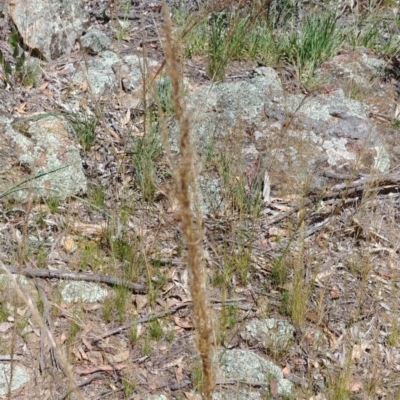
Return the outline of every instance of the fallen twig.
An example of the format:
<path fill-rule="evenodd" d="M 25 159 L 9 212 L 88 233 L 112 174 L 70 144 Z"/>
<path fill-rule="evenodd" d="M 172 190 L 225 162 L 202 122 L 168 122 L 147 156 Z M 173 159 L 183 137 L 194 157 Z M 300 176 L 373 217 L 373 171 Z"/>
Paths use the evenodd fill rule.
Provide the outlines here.
<path fill-rule="evenodd" d="M 138 324 L 147 322 L 153 319 L 160 318 L 170 314 L 172 314 L 183 308 L 187 306 L 192 305 L 192 301 L 186 301 L 174 306 L 167 310 L 156 313 L 150 313 L 144 317 L 138 319 L 134 321 L 129 323 L 110 330 L 106 332 L 100 336 L 94 339 L 94 343 L 95 343 L 103 339 L 113 335 L 121 332 L 132 327 L 133 326 Z"/>
<path fill-rule="evenodd" d="M 217 381 L 215 385 L 222 385 L 220 386 L 229 385 L 240 384 L 255 387 L 263 387 L 270 386 L 270 382 L 261 382 L 257 381 L 243 380 L 231 378 L 232 379 L 226 379 Z M 298 384 L 302 386 L 307 386 L 307 384 L 305 380 L 293 374 L 286 374 L 285 379 L 289 380 L 294 383 Z"/>
<path fill-rule="evenodd" d="M 192 301 L 186 301 L 172 307 L 167 310 L 159 312 L 154 313 L 150 313 L 147 315 L 129 323 L 110 330 L 99 336 L 92 341 L 95 343 L 103 339 L 123 331 L 130 328 L 135 325 L 147 322 L 154 319 L 163 317 L 174 313 L 183 308 L 188 306 L 192 306 Z M 244 298 L 237 298 L 235 299 L 228 299 L 224 300 L 216 299 L 210 299 L 210 303 L 220 304 L 225 303 L 229 304 L 245 300 Z M 243 308 L 248 311 L 249 307 L 247 306 Z"/>
<path fill-rule="evenodd" d="M 0 361 L 17 361 L 21 360 L 21 356 L 16 355 L 10 356 L 12 355 L 0 355 Z"/>
<path fill-rule="evenodd" d="M 80 383 L 76 385 L 80 388 L 83 387 L 89 384 L 93 381 L 97 379 L 101 379 L 104 378 L 104 373 L 102 372 L 96 372 L 98 373 L 93 373 Z M 67 390 L 61 398 L 61 400 L 63 400 L 67 398 L 71 393 L 71 390 Z"/>
<path fill-rule="evenodd" d="M 269 386 L 271 385 L 267 382 L 252 381 L 248 380 L 243 380 L 235 379 L 231 378 L 233 379 L 228 379 L 220 380 L 216 382 L 216 385 L 226 385 L 241 384 L 250 386 L 255 387 L 264 387 Z"/>
<path fill-rule="evenodd" d="M 104 275 L 85 273 L 64 272 L 51 270 L 47 270 L 31 269 L 27 270 L 19 267 L 8 267 L 9 271 L 14 274 L 19 274 L 27 277 L 36 278 L 63 279 L 69 280 L 93 282 L 102 283 L 113 286 L 120 286 L 125 287 L 137 293 L 147 293 L 148 290 L 146 285 L 142 284 L 134 283 L 130 281 L 122 279 Z"/>
<path fill-rule="evenodd" d="M 47 363 L 45 358 L 46 356 L 50 357 L 53 366 L 57 369 L 59 369 L 59 363 L 57 359 L 57 355 L 52 348 L 48 348 L 48 343 L 46 343 L 46 332 L 43 330 L 41 330 L 40 339 L 39 358 L 39 362 L 41 373 L 45 374 Z M 47 327 L 53 334 L 54 328 L 50 315 L 50 305 L 47 298 L 46 292 L 41 284 L 38 279 L 35 279 L 35 283 L 39 293 L 41 300 L 43 308 L 43 316 L 44 322 Z"/>

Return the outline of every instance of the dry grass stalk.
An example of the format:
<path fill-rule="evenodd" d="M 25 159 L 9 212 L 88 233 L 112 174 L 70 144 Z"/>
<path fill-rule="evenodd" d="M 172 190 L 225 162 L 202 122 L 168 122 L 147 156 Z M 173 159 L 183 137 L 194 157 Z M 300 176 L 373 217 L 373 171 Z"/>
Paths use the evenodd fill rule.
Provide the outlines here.
<path fill-rule="evenodd" d="M 193 214 L 190 190 L 195 191 L 194 152 L 190 137 L 189 122 L 182 100 L 182 93 L 178 62 L 172 35 L 172 25 L 167 6 L 165 0 L 163 0 L 163 10 L 165 21 L 165 34 L 166 42 L 165 46 L 167 71 L 172 83 L 174 108 L 180 131 L 180 164 L 174 172 L 176 188 L 176 195 L 180 205 L 180 214 L 182 230 L 188 249 L 188 265 L 191 281 L 190 285 L 194 312 L 194 321 L 198 337 L 197 343 L 201 358 L 204 382 L 202 395 L 206 400 L 211 400 L 214 386 L 214 381 L 212 363 L 212 324 L 209 312 L 208 302 L 201 259 L 202 247 L 201 217 L 199 212 Z"/>
<path fill-rule="evenodd" d="M 52 334 L 45 324 L 43 318 L 38 310 L 33 303 L 30 297 L 22 291 L 15 278 L 9 271 L 5 265 L 0 261 L 0 267 L 6 274 L 10 279 L 15 289 L 17 294 L 28 306 L 36 323 L 40 327 L 41 331 L 46 333 L 47 338 L 51 346 L 57 354 L 58 360 L 63 371 L 67 379 L 70 386 L 69 393 L 74 393 L 79 400 L 85 400 L 78 387 L 73 377 L 72 373 L 72 369 L 70 365 L 61 351 L 54 338 Z"/>

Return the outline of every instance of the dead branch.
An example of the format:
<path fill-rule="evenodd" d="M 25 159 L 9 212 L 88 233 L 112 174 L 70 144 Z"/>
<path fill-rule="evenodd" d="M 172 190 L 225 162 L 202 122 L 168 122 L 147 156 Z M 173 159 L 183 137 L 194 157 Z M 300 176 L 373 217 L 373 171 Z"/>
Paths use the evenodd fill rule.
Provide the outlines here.
<path fill-rule="evenodd" d="M 129 289 L 136 293 L 146 294 L 148 290 L 147 286 L 143 284 L 134 283 L 130 281 L 114 277 L 97 274 L 83 273 L 65 272 L 50 270 L 29 269 L 27 270 L 20 267 L 8 267 L 8 270 L 13 274 L 19 274 L 27 277 L 34 278 L 63 279 L 67 280 L 82 281 L 102 283 L 112 286 L 121 286 Z"/>

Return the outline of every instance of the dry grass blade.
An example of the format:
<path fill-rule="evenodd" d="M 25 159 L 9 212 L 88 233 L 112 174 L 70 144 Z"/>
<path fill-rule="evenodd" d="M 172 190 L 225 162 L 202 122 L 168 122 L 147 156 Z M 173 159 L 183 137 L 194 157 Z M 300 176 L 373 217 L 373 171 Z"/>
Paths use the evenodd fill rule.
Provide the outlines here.
<path fill-rule="evenodd" d="M 165 0 L 163 0 L 163 10 L 165 21 L 165 32 L 166 42 L 165 46 L 167 71 L 172 83 L 174 107 L 177 121 L 179 125 L 180 139 L 180 164 L 174 174 L 176 189 L 176 195 L 180 205 L 181 221 L 182 228 L 188 249 L 188 266 L 191 279 L 191 292 L 193 303 L 194 322 L 198 336 L 198 348 L 201 357 L 204 382 L 202 395 L 206 400 L 211 400 L 214 384 L 212 362 L 212 324 L 208 309 L 208 303 L 201 261 L 202 247 L 201 218 L 199 212 L 194 218 L 191 199 L 190 190 L 195 192 L 194 153 L 189 130 L 189 122 L 182 99 L 181 81 L 179 75 L 179 67 L 172 37 L 172 25 L 167 6 Z"/>

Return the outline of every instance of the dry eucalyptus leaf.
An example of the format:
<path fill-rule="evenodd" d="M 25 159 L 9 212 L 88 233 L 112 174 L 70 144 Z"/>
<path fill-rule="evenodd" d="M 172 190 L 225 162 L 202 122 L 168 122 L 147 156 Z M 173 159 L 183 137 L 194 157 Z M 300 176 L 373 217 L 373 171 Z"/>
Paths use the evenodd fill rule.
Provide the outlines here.
<path fill-rule="evenodd" d="M 107 229 L 107 225 L 106 223 L 96 224 L 84 223 L 77 221 L 75 221 L 72 227 L 73 231 L 76 233 L 78 233 L 88 237 L 95 236 L 101 236 L 103 232 Z"/>
<path fill-rule="evenodd" d="M 180 327 L 184 329 L 191 329 L 193 328 L 193 324 L 190 322 L 189 318 L 184 318 L 174 317 L 174 321 L 177 326 Z"/>
<path fill-rule="evenodd" d="M 349 390 L 352 392 L 357 392 L 363 389 L 363 383 L 360 381 L 355 380 L 351 382 L 350 382 L 349 386 Z"/>
<path fill-rule="evenodd" d="M 270 389 L 271 393 L 274 398 L 278 396 L 279 394 L 279 388 L 277 379 L 273 378 L 270 378 Z"/>
<path fill-rule="evenodd" d="M 336 299 L 340 297 L 341 293 L 340 289 L 337 285 L 333 285 L 332 289 L 330 291 L 330 295 L 332 299 Z"/>
<path fill-rule="evenodd" d="M 130 350 L 126 350 L 124 351 L 119 353 L 115 355 L 107 354 L 105 354 L 105 358 L 108 363 L 112 364 L 116 364 L 120 363 L 129 359 L 130 352 L 128 351 Z"/>
<path fill-rule="evenodd" d="M 291 369 L 289 364 L 286 364 L 285 368 L 283 368 L 282 372 L 284 377 L 285 377 L 289 374 L 291 373 Z"/>
<path fill-rule="evenodd" d="M 148 297 L 145 295 L 136 295 L 135 299 L 137 312 L 140 313 L 143 309 L 148 303 Z"/>
<path fill-rule="evenodd" d="M 183 370 L 181 366 L 178 366 L 175 370 L 175 374 L 177 382 L 180 383 L 182 381 L 183 377 Z"/>
<path fill-rule="evenodd" d="M 77 245 L 72 236 L 68 236 L 64 238 L 62 242 L 63 247 L 66 252 L 71 254 L 72 253 L 77 249 Z"/>

